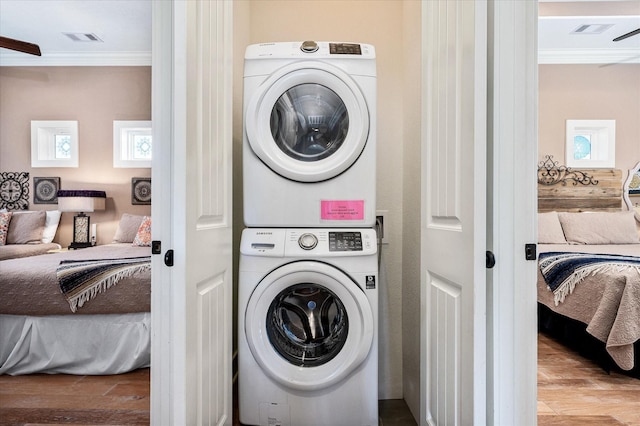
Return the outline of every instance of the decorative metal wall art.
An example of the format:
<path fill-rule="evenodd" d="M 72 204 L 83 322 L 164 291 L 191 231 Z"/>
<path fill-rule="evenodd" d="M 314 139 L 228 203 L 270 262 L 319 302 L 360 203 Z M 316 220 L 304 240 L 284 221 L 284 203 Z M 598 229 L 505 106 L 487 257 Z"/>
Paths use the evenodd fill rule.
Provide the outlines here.
<path fill-rule="evenodd" d="M 0 209 L 5 208 L 9 210 L 26 210 L 29 206 L 29 172 L 0 172 Z"/>
<path fill-rule="evenodd" d="M 151 205 L 151 178 L 147 178 L 133 177 L 132 180 L 132 201 L 131 201 L 133 205 Z"/>
<path fill-rule="evenodd" d="M 34 204 L 58 204 L 57 192 L 60 188 L 60 177 L 33 177 L 34 185 Z"/>
<path fill-rule="evenodd" d="M 551 186 L 560 183 L 566 186 L 567 181 L 571 180 L 574 186 L 580 185 L 597 185 L 598 181 L 584 172 L 572 169 L 563 165 L 559 166 L 557 161 L 553 161 L 553 155 L 546 155 L 544 160 L 538 164 L 538 182 L 539 184 Z"/>

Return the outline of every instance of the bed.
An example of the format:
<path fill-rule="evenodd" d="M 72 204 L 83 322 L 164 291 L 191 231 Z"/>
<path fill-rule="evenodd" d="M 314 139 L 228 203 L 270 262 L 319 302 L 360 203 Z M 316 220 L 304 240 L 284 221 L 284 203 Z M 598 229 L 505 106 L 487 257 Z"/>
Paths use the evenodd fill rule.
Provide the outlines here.
<path fill-rule="evenodd" d="M 121 219 L 113 243 L 84 249 L 65 251 L 0 261 L 0 291 L 3 296 L 0 305 L 0 374 L 62 373 L 67 374 L 119 374 L 150 365 L 150 296 L 151 278 L 150 255 L 150 217 L 124 214 Z"/>
<path fill-rule="evenodd" d="M 544 185 L 539 178 L 538 248 L 539 260 L 537 287 L 539 311 L 539 329 L 558 338 L 581 352 L 585 357 L 592 358 L 607 370 L 615 369 L 640 378 L 640 233 L 633 211 L 621 211 L 621 173 L 617 170 L 607 169 L 575 171 L 566 168 L 569 182 L 561 180 L 551 185 Z M 570 174 L 585 180 L 589 183 L 572 183 Z"/>

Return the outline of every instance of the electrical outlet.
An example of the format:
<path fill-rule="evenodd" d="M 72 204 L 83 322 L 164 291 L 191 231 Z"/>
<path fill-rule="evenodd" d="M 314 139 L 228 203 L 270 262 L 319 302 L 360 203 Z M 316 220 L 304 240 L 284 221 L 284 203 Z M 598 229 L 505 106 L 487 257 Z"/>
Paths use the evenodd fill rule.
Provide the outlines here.
<path fill-rule="evenodd" d="M 388 244 L 388 224 L 387 220 L 388 210 L 376 210 L 376 223 L 375 227 L 379 238 L 382 244 Z"/>

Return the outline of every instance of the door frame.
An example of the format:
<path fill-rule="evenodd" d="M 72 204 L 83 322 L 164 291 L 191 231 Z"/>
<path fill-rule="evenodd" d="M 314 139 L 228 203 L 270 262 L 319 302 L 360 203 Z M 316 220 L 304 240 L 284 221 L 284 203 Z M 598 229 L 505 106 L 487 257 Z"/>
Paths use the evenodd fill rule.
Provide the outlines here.
<path fill-rule="evenodd" d="M 537 243 L 537 194 L 536 165 L 538 142 L 538 85 L 537 38 L 538 1 L 511 1 L 489 0 L 488 150 L 487 155 L 488 176 L 487 193 L 487 249 L 495 253 L 496 267 L 487 270 L 487 424 L 499 425 L 522 424 L 536 425 L 537 420 L 537 311 L 536 276 L 537 260 L 525 260 L 525 243 Z"/>

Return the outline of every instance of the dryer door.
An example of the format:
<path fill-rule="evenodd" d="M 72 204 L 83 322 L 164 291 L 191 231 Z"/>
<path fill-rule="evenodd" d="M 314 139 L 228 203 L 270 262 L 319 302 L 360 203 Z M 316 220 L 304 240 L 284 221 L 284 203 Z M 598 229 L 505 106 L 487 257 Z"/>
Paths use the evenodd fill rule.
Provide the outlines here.
<path fill-rule="evenodd" d="M 276 381 L 289 388 L 304 390 L 318 390 L 342 381 L 365 360 L 370 351 L 374 336 L 374 317 L 368 300 L 362 289 L 342 271 L 324 263 L 313 261 L 300 261 L 287 264 L 269 273 L 256 287 L 249 300 L 245 315 L 245 331 L 247 342 L 253 356 L 264 372 Z"/>
<path fill-rule="evenodd" d="M 369 132 L 369 111 L 364 97 L 358 85 L 350 76 L 338 68 L 319 62 L 300 62 L 282 68 L 265 80 L 247 104 L 245 112 L 245 130 L 252 150 L 271 170 L 288 179 L 303 182 L 317 182 L 331 179 L 348 169 L 358 158 L 366 145 Z"/>

